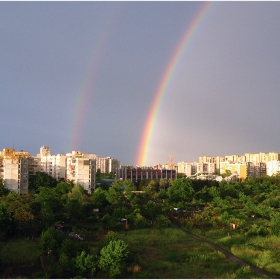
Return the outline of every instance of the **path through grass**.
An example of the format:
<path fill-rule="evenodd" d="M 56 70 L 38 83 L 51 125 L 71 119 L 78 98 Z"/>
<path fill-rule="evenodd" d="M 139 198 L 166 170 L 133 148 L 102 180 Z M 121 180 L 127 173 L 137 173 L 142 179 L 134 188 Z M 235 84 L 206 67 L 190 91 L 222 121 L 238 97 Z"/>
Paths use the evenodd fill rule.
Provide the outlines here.
<path fill-rule="evenodd" d="M 198 278 L 225 278 L 229 279 L 238 278 L 263 278 L 251 272 L 249 268 L 240 266 L 227 259 L 222 253 L 218 252 L 205 243 L 193 239 L 187 236 L 184 232 L 171 228 L 165 229 L 147 229 L 118 233 L 119 237 L 127 242 L 130 246 L 132 254 L 132 265 L 127 269 L 132 272 L 134 267 L 138 267 L 133 276 L 135 278 L 163 278 L 167 279 Z"/>

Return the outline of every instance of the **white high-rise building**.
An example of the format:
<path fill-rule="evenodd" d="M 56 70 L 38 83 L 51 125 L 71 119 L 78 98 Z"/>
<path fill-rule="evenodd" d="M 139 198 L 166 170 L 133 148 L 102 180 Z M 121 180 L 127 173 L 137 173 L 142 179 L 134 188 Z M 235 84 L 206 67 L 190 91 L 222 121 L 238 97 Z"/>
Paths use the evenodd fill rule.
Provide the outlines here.
<path fill-rule="evenodd" d="M 186 175 L 186 176 L 190 176 L 194 174 L 193 171 L 194 168 L 192 167 L 194 166 L 192 162 L 179 162 L 178 165 L 178 173 L 182 173 Z"/>
<path fill-rule="evenodd" d="M 72 153 L 63 154 L 51 155 L 50 148 L 46 146 L 42 146 L 40 149 L 40 154 L 37 155 L 40 163 L 41 171 L 44 172 L 58 180 L 62 178 L 72 181 L 76 184 L 82 185 L 90 194 L 95 187 L 96 154 L 83 154 L 82 151 L 72 151 Z"/>
<path fill-rule="evenodd" d="M 96 172 L 99 168 L 101 173 L 111 173 L 111 172 L 115 173 L 118 167 L 119 169 L 120 165 L 120 164 L 118 160 L 110 157 L 101 158 L 97 157 L 96 160 Z"/>
<path fill-rule="evenodd" d="M 268 176 L 270 176 L 277 175 L 280 171 L 280 161 L 278 160 L 274 160 L 266 162 L 266 172 Z"/>
<path fill-rule="evenodd" d="M 29 166 L 29 161 L 30 157 L 28 152 L 22 152 L 24 151 L 17 152 L 11 148 L 5 148 L 0 154 L 0 178 L 3 179 L 4 186 L 11 191 L 13 191 L 19 194 L 28 194 L 28 188 Z"/>
<path fill-rule="evenodd" d="M 94 190 L 95 186 L 96 162 L 95 160 L 84 156 L 81 151 L 72 151 L 72 154 L 66 154 L 66 164 L 67 168 L 66 173 L 66 179 L 72 181 L 76 184 L 78 184 L 82 186 L 90 193 Z"/>
<path fill-rule="evenodd" d="M 41 170 L 40 171 L 44 172 L 58 180 L 62 178 L 66 178 L 66 155 L 60 154 L 55 155 L 51 155 L 50 150 L 50 148 L 46 146 L 42 146 L 40 149 L 40 154 L 37 155 L 40 161 Z"/>

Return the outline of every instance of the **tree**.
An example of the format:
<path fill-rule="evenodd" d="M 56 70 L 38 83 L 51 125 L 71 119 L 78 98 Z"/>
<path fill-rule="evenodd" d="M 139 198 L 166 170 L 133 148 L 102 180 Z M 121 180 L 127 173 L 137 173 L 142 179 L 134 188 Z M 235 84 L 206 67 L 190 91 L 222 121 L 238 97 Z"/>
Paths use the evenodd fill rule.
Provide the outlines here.
<path fill-rule="evenodd" d="M 55 218 L 54 213 L 63 211 L 63 205 L 60 199 L 60 195 L 57 192 L 55 188 L 44 187 L 40 187 L 38 188 L 38 192 L 39 193 L 35 194 L 35 201 L 41 204 L 41 213 L 42 223 L 45 229 L 46 228 L 47 228 L 54 222 Z"/>
<path fill-rule="evenodd" d="M 118 240 L 114 241 L 114 240 L 109 242 L 109 244 L 105 247 L 101 249 L 100 255 L 99 266 L 102 270 L 109 271 L 109 276 L 113 278 L 117 276 L 121 275 L 122 272 L 124 268 L 129 254 L 129 250 L 128 246 L 125 242 L 121 240 Z"/>
<path fill-rule="evenodd" d="M 118 180 L 114 182 L 114 183 L 109 189 L 106 193 L 106 197 L 107 201 L 111 204 L 119 204 L 122 200 L 122 196 L 123 196 L 121 192 L 122 186 L 123 186 L 123 182 L 119 180 Z"/>
<path fill-rule="evenodd" d="M 38 193 L 35 196 L 35 201 L 40 203 L 41 204 L 41 208 L 52 208 L 50 209 L 54 212 L 58 212 L 62 210 L 63 208 L 62 201 L 61 203 L 60 197 L 61 199 L 61 194 L 58 192 L 57 192 L 56 188 L 43 187 L 39 187 L 38 189 Z"/>
<path fill-rule="evenodd" d="M 163 188 L 165 190 L 169 187 L 169 183 L 167 179 L 161 179 L 160 178 L 159 183 L 160 188 Z"/>
<path fill-rule="evenodd" d="M 123 181 L 124 189 L 126 194 L 130 194 L 132 190 L 133 191 L 134 190 L 134 186 L 132 181 L 128 179 Z"/>
<path fill-rule="evenodd" d="M 62 233 L 54 228 L 53 227 L 49 227 L 47 230 L 42 232 L 40 239 L 40 244 L 43 251 L 44 252 L 53 255 L 58 256 L 59 249 L 62 243 L 63 239 Z"/>
<path fill-rule="evenodd" d="M 32 176 L 30 176 L 28 184 L 29 184 L 28 189 L 29 187 L 29 190 L 37 191 L 39 187 L 45 187 L 52 188 L 56 186 L 57 184 L 57 180 L 51 176 L 44 172 L 36 172 L 36 174 Z"/>
<path fill-rule="evenodd" d="M 213 186 L 209 188 L 209 194 L 213 197 L 211 198 L 220 197 L 221 194 L 219 189 L 215 186 Z"/>
<path fill-rule="evenodd" d="M 148 219 L 153 220 L 155 217 L 159 212 L 159 210 L 156 204 L 151 200 L 149 200 L 144 206 L 144 217 L 145 215 Z"/>
<path fill-rule="evenodd" d="M 106 198 L 106 192 L 108 192 L 104 190 L 100 187 L 96 188 L 92 194 L 92 202 L 94 205 L 94 206 L 99 208 L 100 207 L 105 206 L 109 203 L 108 202 Z"/>
<path fill-rule="evenodd" d="M 148 185 L 148 188 L 153 191 L 158 191 L 159 189 L 159 180 L 151 180 Z"/>
<path fill-rule="evenodd" d="M 53 266 L 55 272 L 59 278 L 70 278 L 76 276 L 75 262 L 77 255 L 78 253 L 79 255 L 79 250 L 77 242 L 68 238 L 64 239 L 63 240 L 61 246 L 58 253 L 57 260 Z"/>
<path fill-rule="evenodd" d="M 68 194 L 72 189 L 74 186 L 75 185 L 71 182 L 59 181 L 55 188 L 56 191 L 59 196 L 60 196 L 60 201 L 61 199 L 62 203 L 66 203 L 66 202 L 68 198 Z"/>
<path fill-rule="evenodd" d="M 71 199 L 77 200 L 80 203 L 85 203 L 86 201 L 86 192 L 83 186 L 79 185 L 75 185 L 72 189 L 68 194 L 68 198 Z"/>
<path fill-rule="evenodd" d="M 171 186 L 171 187 L 168 188 L 168 193 L 169 199 L 171 202 L 175 202 L 177 203 L 181 201 L 187 202 L 185 201 L 190 200 L 191 200 L 193 193 L 194 195 L 194 190 L 192 186 L 192 181 L 189 179 L 185 178 L 181 178 L 174 181 L 173 182 Z"/>
<path fill-rule="evenodd" d="M 10 191 L 5 187 L 2 179 L 0 179 L 0 197 L 3 196 L 8 195 Z"/>
<path fill-rule="evenodd" d="M 12 222 L 12 214 L 9 210 L 8 207 L 8 203 L 6 202 L 1 202 L 0 205 L 0 234 L 2 235 L 6 235 L 6 234 L 9 230 L 11 228 Z"/>
<path fill-rule="evenodd" d="M 168 198 L 168 194 L 166 190 L 162 189 L 160 189 L 158 193 L 157 193 L 155 197 L 159 199 L 164 199 Z"/>
<path fill-rule="evenodd" d="M 12 192 L 7 195 L 3 201 L 7 201 L 7 208 L 8 210 L 12 215 L 16 230 L 17 230 L 18 234 L 27 233 L 29 232 L 31 228 L 30 227 L 32 222 L 34 218 L 30 205 L 33 201 L 33 198 L 29 195 L 19 195 L 13 192 Z"/>
<path fill-rule="evenodd" d="M 92 278 L 96 270 L 96 266 L 94 260 L 94 256 L 89 254 L 87 254 L 84 250 L 76 257 L 75 262 L 75 267 L 78 271 L 78 276 Z"/>
<path fill-rule="evenodd" d="M 278 236 L 279 236 L 280 232 L 280 215 L 279 213 L 275 213 L 272 218 L 270 223 L 271 229 L 271 234 Z"/>

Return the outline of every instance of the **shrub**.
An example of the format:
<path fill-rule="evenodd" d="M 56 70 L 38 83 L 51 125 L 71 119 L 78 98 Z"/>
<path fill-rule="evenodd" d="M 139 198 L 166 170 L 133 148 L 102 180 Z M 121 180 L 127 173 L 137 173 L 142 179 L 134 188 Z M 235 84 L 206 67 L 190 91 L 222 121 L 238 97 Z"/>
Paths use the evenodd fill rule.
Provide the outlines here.
<path fill-rule="evenodd" d="M 159 228 L 169 227 L 167 226 L 169 226 L 171 222 L 170 221 L 166 216 L 162 215 L 158 215 L 156 218 L 156 222 L 157 222 Z"/>
<path fill-rule="evenodd" d="M 148 227 L 148 224 L 146 220 L 140 213 L 136 213 L 136 215 L 134 217 L 133 221 L 134 227 L 138 229 Z"/>

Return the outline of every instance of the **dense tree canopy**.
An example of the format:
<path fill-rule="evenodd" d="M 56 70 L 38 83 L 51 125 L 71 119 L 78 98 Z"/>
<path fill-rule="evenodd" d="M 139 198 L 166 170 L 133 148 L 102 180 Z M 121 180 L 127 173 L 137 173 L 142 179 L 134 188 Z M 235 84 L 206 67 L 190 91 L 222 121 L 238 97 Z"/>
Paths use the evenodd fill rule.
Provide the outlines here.
<path fill-rule="evenodd" d="M 192 197 L 194 194 L 194 190 L 192 186 L 192 181 L 189 179 L 185 178 L 181 178 L 176 180 L 172 183 L 171 187 L 168 188 L 168 195 L 171 202 L 177 202 L 183 201 L 185 202 L 192 199 Z"/>

